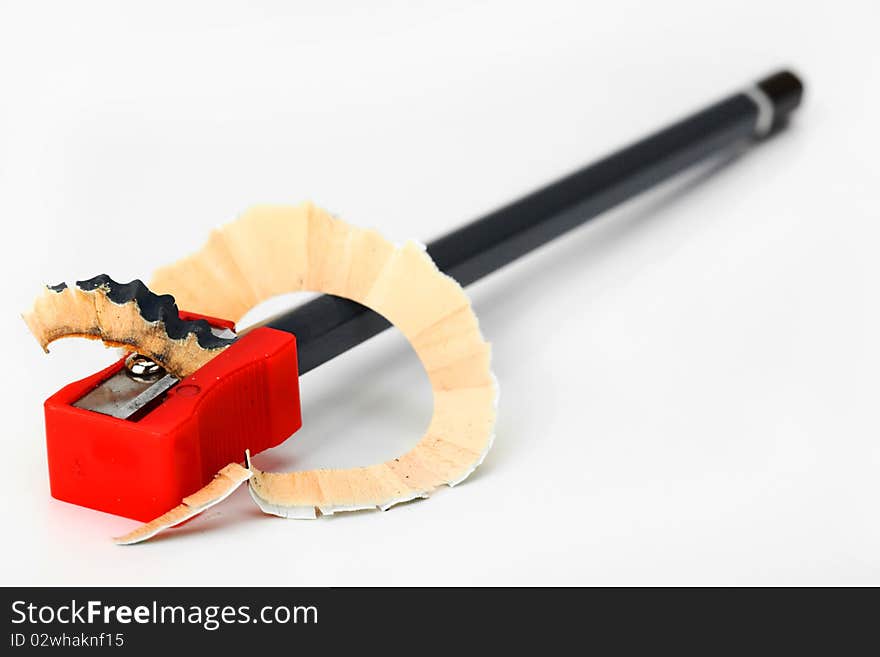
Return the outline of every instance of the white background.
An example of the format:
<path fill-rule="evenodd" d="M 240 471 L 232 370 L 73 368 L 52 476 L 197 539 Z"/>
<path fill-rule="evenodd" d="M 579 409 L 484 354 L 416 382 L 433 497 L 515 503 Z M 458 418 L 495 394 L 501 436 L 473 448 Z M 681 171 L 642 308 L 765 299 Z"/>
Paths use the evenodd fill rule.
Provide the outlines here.
<path fill-rule="evenodd" d="M 878 417 L 880 237 L 880 58 L 877 3 L 738 2 L 570 2 L 384 2 L 29 3 L 2 0 L 0 12 L 0 212 L 3 227 L 2 416 L 2 584 L 880 584 L 880 421 Z M 243 490 L 189 525 L 139 547 L 119 548 L 109 541 L 137 524 L 49 498 L 41 404 L 51 392 L 110 363 L 116 355 L 89 341 L 62 341 L 44 356 L 19 317 L 43 282 L 72 281 L 105 272 L 120 280 L 140 277 L 198 247 L 211 229 L 254 203 L 313 200 L 354 223 L 375 227 L 394 240 L 427 240 L 787 64 L 808 81 L 806 102 L 790 131 L 730 163 L 675 182 L 609 214 L 470 288 L 502 387 L 498 439 L 482 468 L 466 484 L 384 513 L 350 514 L 308 522 L 263 516 Z M 361 464 L 389 458 L 416 442 L 431 415 L 430 391 L 420 365 L 400 335 L 388 333 L 302 379 L 305 428 L 284 446 L 257 457 L 261 468 L 282 470 Z"/>

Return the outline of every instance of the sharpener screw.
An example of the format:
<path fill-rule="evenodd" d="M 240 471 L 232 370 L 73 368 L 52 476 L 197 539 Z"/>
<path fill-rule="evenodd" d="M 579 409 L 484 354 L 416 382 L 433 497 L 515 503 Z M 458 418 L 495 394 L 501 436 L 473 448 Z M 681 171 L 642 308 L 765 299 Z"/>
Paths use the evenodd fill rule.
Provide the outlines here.
<path fill-rule="evenodd" d="M 139 381 L 148 382 L 157 380 L 166 374 L 164 368 L 149 358 L 140 354 L 134 353 L 127 358 L 125 364 L 128 375 L 135 380 Z"/>

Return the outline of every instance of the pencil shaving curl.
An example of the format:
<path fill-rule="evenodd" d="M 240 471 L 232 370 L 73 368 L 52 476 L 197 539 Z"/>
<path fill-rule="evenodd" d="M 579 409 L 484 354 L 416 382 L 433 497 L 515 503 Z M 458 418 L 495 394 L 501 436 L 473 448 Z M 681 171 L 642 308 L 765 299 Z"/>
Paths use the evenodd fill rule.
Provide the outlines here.
<path fill-rule="evenodd" d="M 384 463 L 347 469 L 325 469 L 284 473 L 263 472 L 249 463 L 248 483 L 252 498 L 265 513 L 288 518 L 310 518 L 342 512 L 369 509 L 386 509 L 406 501 L 427 496 L 439 486 L 454 486 L 469 476 L 485 457 L 493 442 L 497 400 L 497 383 L 490 369 L 490 345 L 484 340 L 466 294 L 458 283 L 438 270 L 422 246 L 412 241 L 396 247 L 375 231 L 353 227 L 309 203 L 293 207 L 255 207 L 234 222 L 212 232 L 202 250 L 156 272 L 150 288 L 174 295 L 182 307 L 204 314 L 237 320 L 251 308 L 270 297 L 299 290 L 332 294 L 359 302 L 387 318 L 410 342 L 426 371 L 434 394 L 434 410 L 430 426 L 413 449 Z"/>
<path fill-rule="evenodd" d="M 146 541 L 165 529 L 179 525 L 224 500 L 243 482 L 250 478 L 253 474 L 249 470 L 236 463 L 231 463 L 220 470 L 209 484 L 195 493 L 182 500 L 181 504 L 148 523 L 144 524 L 127 534 L 113 539 L 119 545 L 129 545 Z"/>
<path fill-rule="evenodd" d="M 65 284 L 45 287 L 35 301 L 31 309 L 22 316 L 44 350 L 48 352 L 48 345 L 63 337 L 79 337 L 100 340 L 107 346 L 115 346 L 140 353 L 152 359 L 178 378 L 184 378 L 198 369 L 230 345 L 232 340 L 214 336 L 205 320 L 181 320 L 173 297 L 153 294 L 139 279 L 126 284 L 117 283 L 104 274 L 69 287 Z"/>

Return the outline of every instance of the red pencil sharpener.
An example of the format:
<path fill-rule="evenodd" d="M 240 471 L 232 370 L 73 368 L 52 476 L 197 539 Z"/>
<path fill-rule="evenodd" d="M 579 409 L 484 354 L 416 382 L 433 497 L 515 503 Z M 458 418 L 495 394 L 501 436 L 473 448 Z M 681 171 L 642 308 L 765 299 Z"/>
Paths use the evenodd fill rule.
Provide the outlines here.
<path fill-rule="evenodd" d="M 183 498 L 210 482 L 216 472 L 230 462 L 242 462 L 246 448 L 253 454 L 281 443 L 301 427 L 296 344 L 293 334 L 267 328 L 257 328 L 242 336 L 195 373 L 179 381 L 165 377 L 154 382 L 128 382 L 129 369 L 124 358 L 100 372 L 62 388 L 44 402 L 51 493 L 56 499 L 142 521 L 149 521 L 179 504 Z M 206 319 L 214 330 L 233 329 L 233 323 L 180 311 L 181 319 Z M 129 406 L 115 416 L 107 408 L 118 409 L 120 395 Z M 146 397 L 152 398 L 140 408 L 137 404 Z M 107 398 L 118 405 L 107 407 Z"/>

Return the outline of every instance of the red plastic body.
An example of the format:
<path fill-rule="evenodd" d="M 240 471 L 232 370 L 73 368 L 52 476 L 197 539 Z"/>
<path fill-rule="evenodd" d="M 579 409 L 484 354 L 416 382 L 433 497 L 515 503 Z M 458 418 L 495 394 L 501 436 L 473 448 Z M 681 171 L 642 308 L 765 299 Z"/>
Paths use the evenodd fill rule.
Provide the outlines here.
<path fill-rule="evenodd" d="M 181 499 L 207 484 L 220 468 L 232 461 L 242 462 L 246 448 L 253 454 L 281 443 L 301 427 L 301 418 L 295 336 L 268 328 L 255 328 L 193 374 L 172 387 L 157 406 L 136 420 L 123 420 L 71 405 L 85 394 L 124 367 L 124 358 L 101 372 L 66 386 L 44 402 L 51 492 L 54 498 L 141 521 L 151 520 L 180 503 Z M 230 323 L 208 318 L 210 324 L 229 327 Z M 183 318 L 194 318 L 194 314 L 180 313 Z"/>

